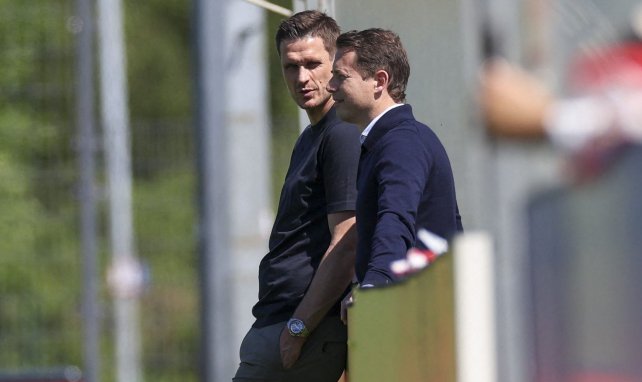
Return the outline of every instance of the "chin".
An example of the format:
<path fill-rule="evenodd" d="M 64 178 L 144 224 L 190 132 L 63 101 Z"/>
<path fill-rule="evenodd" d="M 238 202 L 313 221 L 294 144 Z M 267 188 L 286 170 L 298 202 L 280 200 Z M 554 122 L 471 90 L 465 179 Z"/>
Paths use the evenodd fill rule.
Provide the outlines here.
<path fill-rule="evenodd" d="M 299 103 L 299 107 L 302 109 L 307 110 L 314 109 L 319 107 L 319 102 L 316 100 L 306 100 L 304 101 Z"/>

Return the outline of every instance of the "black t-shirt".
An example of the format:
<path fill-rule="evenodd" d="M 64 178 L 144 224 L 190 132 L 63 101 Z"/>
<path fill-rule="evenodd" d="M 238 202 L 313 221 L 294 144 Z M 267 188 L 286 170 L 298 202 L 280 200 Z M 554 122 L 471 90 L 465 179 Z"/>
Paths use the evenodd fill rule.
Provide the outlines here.
<path fill-rule="evenodd" d="M 267 326 L 290 318 L 306 292 L 321 260 L 330 243 L 331 235 L 327 220 L 327 214 L 345 211 L 354 211 L 356 199 L 356 176 L 360 151 L 359 132 L 356 126 L 340 121 L 333 107 L 317 125 L 308 126 L 299 137 L 294 147 L 289 167 L 281 193 L 278 210 L 269 241 L 269 253 L 262 259 L 259 269 L 259 300 L 252 310 L 256 318 L 255 327 Z M 329 314 L 338 314 L 339 300 Z"/>

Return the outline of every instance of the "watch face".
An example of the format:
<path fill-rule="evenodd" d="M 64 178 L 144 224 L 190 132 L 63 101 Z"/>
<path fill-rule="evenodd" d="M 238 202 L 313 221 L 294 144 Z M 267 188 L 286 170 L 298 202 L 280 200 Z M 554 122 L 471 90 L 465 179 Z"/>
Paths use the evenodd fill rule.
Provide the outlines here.
<path fill-rule="evenodd" d="M 297 320 L 292 322 L 291 321 L 290 330 L 294 333 L 298 334 L 304 331 L 304 325 L 301 321 Z"/>
<path fill-rule="evenodd" d="M 287 326 L 288 330 L 292 336 L 303 337 L 307 337 L 309 333 L 308 332 L 303 321 L 299 319 L 293 318 L 288 321 Z"/>

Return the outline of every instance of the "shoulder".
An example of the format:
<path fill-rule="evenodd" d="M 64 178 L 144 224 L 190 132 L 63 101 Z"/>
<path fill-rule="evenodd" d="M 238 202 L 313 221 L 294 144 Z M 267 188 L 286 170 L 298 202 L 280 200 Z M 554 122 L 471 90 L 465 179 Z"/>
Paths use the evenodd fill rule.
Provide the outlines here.
<path fill-rule="evenodd" d="M 406 120 L 389 130 L 385 135 L 381 137 L 380 145 L 381 149 L 400 147 L 419 147 L 423 145 L 425 140 L 431 135 L 432 131 L 425 125 L 415 120 Z"/>
<path fill-rule="evenodd" d="M 323 119 L 324 120 L 320 123 L 320 127 L 323 132 L 324 136 L 332 137 L 335 136 L 351 138 L 352 137 L 360 137 L 360 131 L 357 126 L 349 123 L 345 122 L 339 118 L 337 114 L 336 109 L 332 108 L 326 115 Z"/>
<path fill-rule="evenodd" d="M 360 151 L 360 132 L 357 126 L 339 120 L 335 120 L 325 126 L 321 145 L 323 151 L 326 151 L 332 155 L 336 155 L 337 152 L 346 151 L 355 155 Z"/>
<path fill-rule="evenodd" d="M 336 137 L 350 139 L 355 138 L 357 143 L 359 141 L 359 137 L 361 133 L 357 126 L 344 122 L 340 120 L 335 120 L 327 124 L 325 131 L 326 131 L 325 135 L 331 138 Z"/>
<path fill-rule="evenodd" d="M 374 155 L 378 158 L 381 163 L 388 163 L 392 162 L 397 163 L 409 169 L 416 165 L 419 165 L 423 168 L 433 162 L 434 146 L 439 143 L 433 132 L 425 125 L 419 122 L 414 120 L 402 122 L 386 133 L 377 143 L 373 148 Z"/>
<path fill-rule="evenodd" d="M 403 142 L 415 146 L 423 146 L 433 148 L 436 146 L 442 146 L 440 139 L 432 129 L 427 125 L 416 120 L 413 119 L 405 121 L 392 130 L 393 134 L 388 134 L 391 141 Z"/>

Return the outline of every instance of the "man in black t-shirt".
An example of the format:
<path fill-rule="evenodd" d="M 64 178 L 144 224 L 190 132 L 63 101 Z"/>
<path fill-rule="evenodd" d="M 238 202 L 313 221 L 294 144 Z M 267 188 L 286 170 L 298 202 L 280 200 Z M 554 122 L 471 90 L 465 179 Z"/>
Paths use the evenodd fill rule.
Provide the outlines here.
<path fill-rule="evenodd" d="M 341 299 L 347 290 L 354 273 L 356 237 L 354 212 L 356 199 L 356 175 L 360 149 L 359 132 L 356 126 L 342 122 L 337 116 L 326 86 L 332 75 L 332 65 L 339 28 L 333 19 L 318 11 L 303 11 L 283 21 L 276 35 L 276 45 L 281 61 L 283 75 L 293 100 L 306 111 L 311 123 L 300 136 L 295 145 L 281 194 L 277 214 L 269 241 L 269 252 L 261 262 L 259 270 L 259 300 L 252 310 L 256 320 L 244 339 L 240 351 L 241 363 L 233 381 L 277 381 L 336 382 L 345 368 L 347 348 L 347 331 L 339 316 Z"/>

